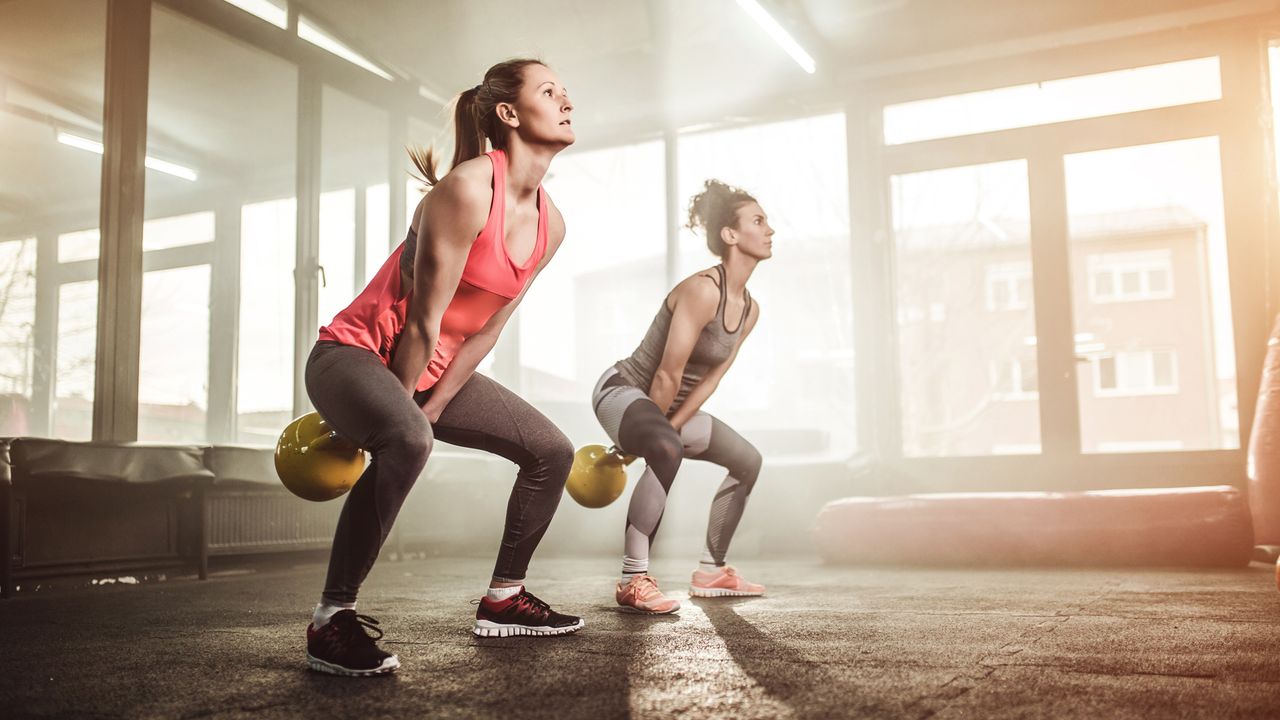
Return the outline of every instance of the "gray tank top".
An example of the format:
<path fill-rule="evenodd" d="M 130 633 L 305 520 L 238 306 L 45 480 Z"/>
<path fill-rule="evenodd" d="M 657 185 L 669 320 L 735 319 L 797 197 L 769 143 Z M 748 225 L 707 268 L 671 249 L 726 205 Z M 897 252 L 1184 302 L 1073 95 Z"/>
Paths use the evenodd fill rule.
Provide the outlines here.
<path fill-rule="evenodd" d="M 686 363 L 678 390 L 669 411 L 673 412 L 681 406 L 690 392 L 706 375 L 711 369 L 727 360 L 731 356 L 734 346 L 750 312 L 752 301 L 748 291 L 742 315 L 733 331 L 727 328 L 724 317 L 727 300 L 725 269 L 718 264 L 716 268 L 720 298 L 715 316 L 703 327 Z M 626 381 L 648 393 L 662 359 L 670 328 L 673 313 L 665 299 L 637 349 L 628 357 L 617 362 L 615 366 Z"/>

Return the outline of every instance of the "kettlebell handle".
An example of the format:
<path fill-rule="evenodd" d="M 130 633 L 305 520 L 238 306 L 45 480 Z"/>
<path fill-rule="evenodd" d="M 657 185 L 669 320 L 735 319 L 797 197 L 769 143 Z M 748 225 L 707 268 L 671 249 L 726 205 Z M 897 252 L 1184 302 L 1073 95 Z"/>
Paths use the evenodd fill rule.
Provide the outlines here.
<path fill-rule="evenodd" d="M 307 446 L 309 451 L 321 451 L 338 437 L 335 431 L 331 431 L 314 439 Z"/>
<path fill-rule="evenodd" d="M 616 445 L 612 445 L 608 450 L 608 454 L 612 455 L 618 458 L 622 463 L 625 466 L 629 465 L 636 460 L 636 456 L 627 454 Z"/>

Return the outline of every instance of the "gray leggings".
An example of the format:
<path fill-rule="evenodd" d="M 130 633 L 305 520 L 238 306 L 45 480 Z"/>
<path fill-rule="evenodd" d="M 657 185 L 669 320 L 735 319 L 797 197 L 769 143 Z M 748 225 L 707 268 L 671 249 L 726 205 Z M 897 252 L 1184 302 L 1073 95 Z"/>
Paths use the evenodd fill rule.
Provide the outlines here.
<path fill-rule="evenodd" d="M 447 405 L 433 427 L 421 410 L 431 390 L 410 396 L 392 372 L 370 350 L 328 342 L 316 343 L 306 363 L 305 382 L 308 393 L 319 414 L 341 435 L 368 451 L 372 460 L 347 497 L 337 524 L 323 597 L 334 603 L 351 603 L 372 566 L 407 495 L 426 464 L 434 439 L 497 454 L 517 464 L 519 468 L 507 508 L 505 529 L 493 575 L 496 580 L 514 582 L 523 581 L 530 559 L 557 508 L 575 451 L 567 438 L 540 412 L 495 381 L 474 373 Z"/>
<path fill-rule="evenodd" d="M 667 497 L 683 458 L 703 460 L 725 467 L 728 472 L 712 503 L 706 537 L 705 556 L 717 566 L 725 565 L 725 556 L 762 466 L 762 457 L 755 447 L 727 425 L 709 414 L 699 411 L 677 432 L 666 417 L 644 391 L 627 383 L 615 368 L 610 368 L 599 380 L 593 393 L 593 408 L 604 429 L 614 443 L 626 453 L 645 458 L 646 468 L 632 493 L 625 530 L 624 572 L 647 572 L 649 552 L 663 515 Z"/>

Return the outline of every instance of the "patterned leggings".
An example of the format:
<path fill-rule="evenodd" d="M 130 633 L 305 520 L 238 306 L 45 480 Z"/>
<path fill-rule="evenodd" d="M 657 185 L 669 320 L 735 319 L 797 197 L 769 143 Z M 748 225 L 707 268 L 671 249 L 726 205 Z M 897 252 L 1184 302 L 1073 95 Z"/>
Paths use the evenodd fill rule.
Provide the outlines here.
<path fill-rule="evenodd" d="M 600 379 L 593 393 L 593 405 L 596 415 L 608 436 L 623 452 L 645 458 L 646 468 L 631 496 L 625 532 L 624 573 L 647 572 L 649 552 L 663 515 L 668 494 L 683 459 L 704 460 L 724 467 L 728 472 L 712 503 L 706 537 L 705 553 L 718 566 L 724 565 L 726 553 L 760 471 L 762 459 L 757 449 L 727 425 L 709 414 L 699 411 L 677 432 L 644 391 L 627 383 L 615 368 L 610 368 Z"/>

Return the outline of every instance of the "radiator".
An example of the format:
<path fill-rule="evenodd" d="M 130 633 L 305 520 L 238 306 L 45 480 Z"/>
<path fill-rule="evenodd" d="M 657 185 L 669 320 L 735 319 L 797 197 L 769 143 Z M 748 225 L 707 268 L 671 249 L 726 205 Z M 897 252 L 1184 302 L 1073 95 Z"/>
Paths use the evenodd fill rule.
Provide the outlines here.
<path fill-rule="evenodd" d="M 211 554 L 230 554 L 242 552 L 258 552 L 287 549 L 324 548 L 331 544 L 342 502 L 311 503 L 280 492 L 247 492 L 211 493 L 207 499 L 208 549 Z"/>

